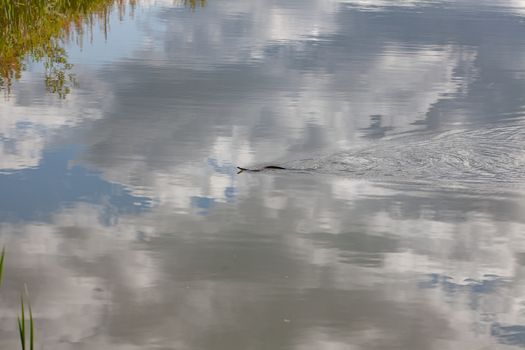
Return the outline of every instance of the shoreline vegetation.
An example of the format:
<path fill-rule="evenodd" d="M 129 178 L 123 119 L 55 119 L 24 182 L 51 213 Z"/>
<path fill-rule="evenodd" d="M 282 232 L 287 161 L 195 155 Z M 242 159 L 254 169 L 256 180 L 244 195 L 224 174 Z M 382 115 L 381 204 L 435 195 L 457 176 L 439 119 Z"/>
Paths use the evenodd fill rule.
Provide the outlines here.
<path fill-rule="evenodd" d="M 114 4 L 121 11 L 125 11 L 127 1 L 101 0 L 0 0 L 0 89 L 4 89 L 6 93 L 10 94 L 13 81 L 19 79 L 26 64 L 26 59 L 43 64 L 46 90 L 57 94 L 60 98 L 64 98 L 76 83 L 74 76 L 71 72 L 72 65 L 68 61 L 64 47 L 67 42 L 75 37 L 80 37 L 86 29 L 91 29 L 98 21 L 102 26 L 106 34 L 109 14 Z M 132 9 L 135 1 L 129 0 Z"/>
<path fill-rule="evenodd" d="M 10 95 L 14 81 L 19 80 L 29 61 L 43 64 L 44 70 L 44 80 L 46 91 L 57 94 L 61 98 L 65 98 L 77 83 L 72 70 L 73 66 L 68 61 L 65 44 L 73 40 L 82 47 L 82 36 L 86 31 L 92 32 L 95 25 L 100 26 L 106 37 L 109 29 L 109 16 L 113 11 L 117 11 L 122 19 L 128 10 L 132 17 L 139 0 L 0 0 L 0 90 L 4 90 L 6 96 Z M 192 9 L 205 6 L 207 0 L 174 0 L 174 5 L 181 4 Z"/>

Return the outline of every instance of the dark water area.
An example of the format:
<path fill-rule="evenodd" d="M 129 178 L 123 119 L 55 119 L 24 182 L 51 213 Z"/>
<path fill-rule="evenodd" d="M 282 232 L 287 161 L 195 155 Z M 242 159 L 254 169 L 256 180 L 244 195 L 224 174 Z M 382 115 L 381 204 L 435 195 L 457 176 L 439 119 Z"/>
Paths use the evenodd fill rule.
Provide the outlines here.
<path fill-rule="evenodd" d="M 144 0 L 129 3 L 117 2 L 56 42 L 67 59 L 65 89 L 49 88 L 48 67 L 38 57 L 26 58 L 0 100 L 0 243 L 7 251 L 0 297 L 0 349 L 20 347 L 16 323 L 20 292 L 28 289 L 35 321 L 36 349 L 472 349 L 512 349 L 525 347 L 525 1 L 311 0 L 265 1 L 261 0 L 188 2 Z M 238 173 L 237 166 L 260 169 L 270 165 L 287 168 Z"/>

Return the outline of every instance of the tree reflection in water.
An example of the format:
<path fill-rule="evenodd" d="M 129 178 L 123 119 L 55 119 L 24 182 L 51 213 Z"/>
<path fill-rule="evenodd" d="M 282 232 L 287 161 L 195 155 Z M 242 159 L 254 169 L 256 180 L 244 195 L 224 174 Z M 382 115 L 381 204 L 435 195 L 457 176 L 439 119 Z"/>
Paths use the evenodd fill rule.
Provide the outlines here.
<path fill-rule="evenodd" d="M 19 79 L 26 66 L 27 60 L 43 64 L 46 90 L 57 95 L 61 98 L 65 98 L 77 83 L 63 45 L 76 38 L 77 44 L 82 45 L 81 37 L 86 30 L 91 30 L 94 25 L 101 25 L 106 36 L 109 26 L 109 16 L 112 11 L 118 11 L 121 19 L 128 11 L 132 16 L 138 0 L 0 0 L 0 90 L 4 90 L 6 96 L 10 95 L 12 88 L 13 81 Z M 205 6 L 206 0 L 174 0 L 174 5 L 182 5 L 192 9 Z"/>

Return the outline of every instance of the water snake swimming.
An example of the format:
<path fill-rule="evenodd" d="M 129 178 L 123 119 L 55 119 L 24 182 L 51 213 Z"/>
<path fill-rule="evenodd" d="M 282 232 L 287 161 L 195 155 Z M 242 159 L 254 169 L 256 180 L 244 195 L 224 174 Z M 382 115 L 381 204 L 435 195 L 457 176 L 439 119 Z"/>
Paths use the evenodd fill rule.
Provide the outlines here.
<path fill-rule="evenodd" d="M 256 169 L 252 169 L 240 167 L 238 167 L 236 168 L 240 170 L 236 173 L 239 174 L 243 172 L 260 172 L 264 170 L 286 170 L 287 168 L 279 166 L 273 165 L 268 165 L 270 166 L 265 166 L 261 168 Z"/>
<path fill-rule="evenodd" d="M 471 129 L 462 128 L 397 137 L 363 144 L 350 149 L 322 155 L 276 163 L 264 166 L 264 164 L 255 165 L 251 168 L 237 167 L 239 173 L 244 172 L 254 173 L 275 172 L 309 173 L 340 176 L 357 179 L 392 182 L 427 183 L 445 185 L 491 187 L 496 189 L 505 184 L 513 185 L 525 183 L 525 129 L 521 120 L 512 120 L 497 126 Z"/>

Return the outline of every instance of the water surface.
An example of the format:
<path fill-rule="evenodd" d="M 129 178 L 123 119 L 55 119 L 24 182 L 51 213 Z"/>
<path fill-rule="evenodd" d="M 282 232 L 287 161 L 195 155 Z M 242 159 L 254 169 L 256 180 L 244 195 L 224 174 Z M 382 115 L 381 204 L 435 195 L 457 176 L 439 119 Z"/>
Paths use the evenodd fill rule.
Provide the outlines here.
<path fill-rule="evenodd" d="M 18 347 L 16 323 L 19 293 L 27 284 L 35 317 L 38 349 L 458 349 L 508 349 L 525 346 L 525 1 L 442 1 L 324 0 L 171 2 L 142 0 L 93 19 L 93 25 L 61 42 L 75 78 L 64 94 L 53 93 L 45 83 L 45 65 L 29 59 L 0 103 L 0 241 L 7 249 L 5 276 L 0 292 L 0 344 L 3 349 Z M 237 174 L 236 166 L 261 167 L 272 164 L 294 169 Z"/>

